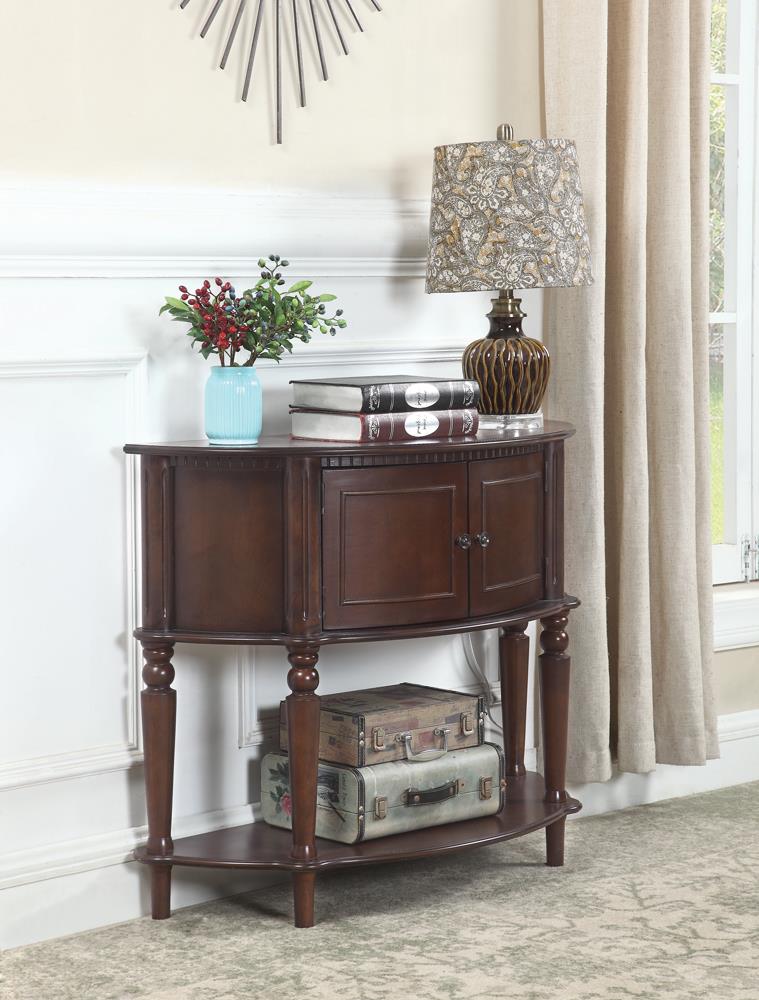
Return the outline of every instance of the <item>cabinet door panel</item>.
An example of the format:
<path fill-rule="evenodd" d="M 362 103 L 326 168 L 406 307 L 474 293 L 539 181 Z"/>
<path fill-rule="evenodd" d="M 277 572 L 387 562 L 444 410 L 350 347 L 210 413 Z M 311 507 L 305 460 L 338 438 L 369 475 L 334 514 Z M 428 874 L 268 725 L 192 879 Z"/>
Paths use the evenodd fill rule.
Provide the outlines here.
<path fill-rule="evenodd" d="M 466 464 L 438 466 L 402 467 L 324 471 L 323 560 L 324 628 L 381 626 L 445 620 L 467 616 L 467 552 L 455 546 L 455 538 L 466 531 L 467 511 L 467 483 Z"/>
<path fill-rule="evenodd" d="M 284 551 L 283 496 L 283 474 L 278 471 L 243 471 L 178 468 L 176 472 L 174 488 L 174 627 L 214 631 L 279 631 L 283 628 L 284 606 L 283 556 Z"/>
<path fill-rule="evenodd" d="M 471 551 L 471 572 L 470 605 L 472 615 L 484 615 L 513 609 L 542 598 L 544 589 L 543 547 L 544 466 L 542 452 L 510 458 L 471 462 L 469 478 L 470 529 L 473 536 L 485 531 L 490 540 L 485 548 L 475 542 Z"/>

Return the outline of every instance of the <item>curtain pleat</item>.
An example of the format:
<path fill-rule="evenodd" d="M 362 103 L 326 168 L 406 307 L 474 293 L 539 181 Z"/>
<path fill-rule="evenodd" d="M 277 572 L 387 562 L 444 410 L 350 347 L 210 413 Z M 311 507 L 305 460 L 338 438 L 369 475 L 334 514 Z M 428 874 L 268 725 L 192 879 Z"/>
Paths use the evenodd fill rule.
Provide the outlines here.
<path fill-rule="evenodd" d="M 551 415 L 575 423 L 579 431 L 567 449 L 567 587 L 583 600 L 583 607 L 573 616 L 569 775 L 573 781 L 603 781 L 611 775 L 611 747 L 622 771 L 647 772 L 658 762 L 695 764 L 718 754 L 711 682 L 711 550 L 709 506 L 707 305 L 708 261 L 708 156 L 709 0 L 543 0 L 543 27 L 546 134 L 576 139 L 593 252 L 594 286 L 546 292 L 547 338 L 554 362 L 549 404 Z"/>

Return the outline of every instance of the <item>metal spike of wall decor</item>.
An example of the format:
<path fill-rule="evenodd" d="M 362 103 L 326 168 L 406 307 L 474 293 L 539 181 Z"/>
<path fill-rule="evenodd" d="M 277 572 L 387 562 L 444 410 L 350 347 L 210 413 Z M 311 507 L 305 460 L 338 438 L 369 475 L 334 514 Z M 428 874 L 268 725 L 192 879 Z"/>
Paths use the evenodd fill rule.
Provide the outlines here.
<path fill-rule="evenodd" d="M 283 133 L 282 68 L 283 32 L 290 29 L 294 42 L 297 66 L 299 99 L 301 108 L 306 106 L 306 90 L 302 38 L 302 31 L 311 31 L 318 55 L 322 79 L 329 79 L 324 47 L 322 18 L 327 32 L 333 29 L 343 52 L 349 55 L 349 49 L 338 16 L 338 11 L 345 14 L 362 33 L 364 28 L 356 10 L 359 0 L 257 0 L 257 5 L 241 98 L 247 102 L 252 79 L 254 63 L 266 10 L 270 8 L 274 23 L 275 45 L 275 85 L 276 141 L 281 145 Z M 239 30 L 248 0 L 237 0 L 237 6 L 220 62 L 220 68 L 225 69 Z M 200 37 L 205 38 L 212 26 L 225 0 L 212 0 L 200 32 Z M 307 2 L 310 18 L 301 19 L 299 5 Z M 379 12 L 383 9 L 378 0 L 366 0 L 374 11 Z M 180 9 L 186 8 L 191 0 L 181 0 Z"/>

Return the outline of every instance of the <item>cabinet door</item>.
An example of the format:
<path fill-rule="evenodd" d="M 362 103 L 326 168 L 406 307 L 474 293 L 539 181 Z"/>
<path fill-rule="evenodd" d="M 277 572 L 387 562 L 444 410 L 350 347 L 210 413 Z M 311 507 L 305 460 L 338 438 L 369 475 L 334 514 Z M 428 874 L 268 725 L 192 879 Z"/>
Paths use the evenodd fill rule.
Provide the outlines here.
<path fill-rule="evenodd" d="M 475 538 L 471 553 L 470 609 L 473 616 L 497 613 L 513 609 L 542 598 L 544 589 L 543 548 L 544 466 L 542 453 L 499 459 L 470 462 L 469 484 L 470 532 Z M 483 533 L 487 536 L 485 546 L 475 539 Z"/>
<path fill-rule="evenodd" d="M 324 493 L 323 534 L 323 588 L 324 628 L 387 626 L 464 618 L 468 611 L 468 553 L 456 544 L 456 538 L 466 532 L 467 512 L 467 472 L 465 463 L 436 466 L 392 467 L 325 471 L 323 475 Z"/>

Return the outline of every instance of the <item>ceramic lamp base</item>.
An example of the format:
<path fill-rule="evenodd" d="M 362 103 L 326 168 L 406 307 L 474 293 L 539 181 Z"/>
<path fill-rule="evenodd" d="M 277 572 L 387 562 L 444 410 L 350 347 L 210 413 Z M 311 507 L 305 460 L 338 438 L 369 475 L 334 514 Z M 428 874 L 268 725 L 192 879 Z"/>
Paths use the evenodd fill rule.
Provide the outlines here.
<path fill-rule="evenodd" d="M 521 324 L 524 314 L 520 307 L 521 300 L 514 298 L 512 290 L 504 290 L 493 302 L 493 307 L 488 316 L 490 328 L 488 336 L 470 343 L 463 352 L 462 365 L 464 377 L 477 381 L 480 389 L 480 426 L 497 426 L 486 422 L 497 417 L 503 423 L 513 418 L 534 420 L 539 413 L 550 375 L 550 358 L 547 348 L 540 341 L 523 335 Z"/>

